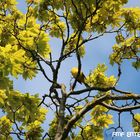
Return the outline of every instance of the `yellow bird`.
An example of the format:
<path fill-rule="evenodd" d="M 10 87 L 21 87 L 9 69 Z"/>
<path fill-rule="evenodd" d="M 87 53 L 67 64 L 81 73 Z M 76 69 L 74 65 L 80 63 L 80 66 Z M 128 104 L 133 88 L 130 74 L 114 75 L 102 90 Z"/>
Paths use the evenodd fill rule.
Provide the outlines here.
<path fill-rule="evenodd" d="M 77 67 L 73 67 L 71 70 L 71 72 L 72 76 L 76 79 L 77 77 L 77 81 L 81 84 L 84 83 L 85 85 L 85 80 L 86 78 L 84 74 L 82 73 L 84 72 L 80 72 L 78 78 L 77 76 L 78 72 L 78 68 Z"/>

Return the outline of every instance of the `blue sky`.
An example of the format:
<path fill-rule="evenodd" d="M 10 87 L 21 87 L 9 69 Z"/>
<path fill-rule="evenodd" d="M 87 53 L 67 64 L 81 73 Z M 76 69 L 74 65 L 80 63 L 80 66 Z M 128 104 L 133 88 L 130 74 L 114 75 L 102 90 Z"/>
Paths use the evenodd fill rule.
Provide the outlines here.
<path fill-rule="evenodd" d="M 105 36 L 86 44 L 87 48 L 86 49 L 86 54 L 85 56 L 82 60 L 83 66 L 82 64 L 82 69 L 85 74 L 86 75 L 97 66 L 98 63 L 103 63 L 109 66 L 107 72 L 108 76 L 112 75 L 116 75 L 117 70 L 116 67 L 111 67 L 113 66 L 109 65 L 109 61 L 108 57 L 112 50 L 113 49 L 111 49 L 115 42 L 114 35 L 106 34 Z M 28 92 L 32 94 L 37 93 L 41 94 L 42 95 L 48 92 L 49 86 L 48 82 L 46 80 L 40 72 L 32 81 L 29 80 L 25 81 L 20 77 L 19 79 L 15 79 L 14 81 L 14 85 L 15 89 L 19 90 L 24 93 Z M 129 62 L 124 62 L 122 66 L 122 71 L 123 73 L 120 82 L 118 86 L 120 89 L 132 91 L 138 93 L 140 93 L 140 72 L 131 67 L 131 63 Z M 74 58 L 69 58 L 71 59 L 66 60 L 66 62 L 62 64 L 62 66 L 60 70 L 59 79 L 60 83 L 64 83 L 68 86 L 71 78 L 70 71 L 72 67 L 77 65 Z M 122 115 L 122 124 L 124 127 L 126 132 L 127 131 L 132 131 L 132 129 L 129 123 L 127 122 L 132 119 L 128 113 L 124 113 L 124 115 Z M 54 58 L 58 56 L 59 49 L 60 43 L 55 39 L 51 39 L 50 43 L 52 47 L 52 53 Z M 140 7 L 140 0 L 129 0 L 129 3 L 126 5 L 129 7 Z M 20 0 L 17 1 L 19 1 L 19 5 L 18 6 L 20 10 L 24 12 L 25 10 L 25 5 L 24 1 Z M 106 140 L 109 140 L 109 137 L 105 137 Z M 120 140 L 125 140 L 126 138 L 122 139 Z M 115 118 L 117 117 L 115 113 Z M 133 138 L 133 140 L 137 140 L 135 139 Z M 49 75 L 49 70 L 48 73 Z M 113 139 L 116 140 L 118 139 Z"/>

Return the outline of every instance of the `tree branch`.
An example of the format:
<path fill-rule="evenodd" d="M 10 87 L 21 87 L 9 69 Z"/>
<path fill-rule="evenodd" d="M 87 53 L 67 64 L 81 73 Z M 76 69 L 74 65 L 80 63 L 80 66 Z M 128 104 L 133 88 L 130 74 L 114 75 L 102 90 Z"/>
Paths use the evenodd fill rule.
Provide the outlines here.
<path fill-rule="evenodd" d="M 133 95 L 133 94 L 128 96 L 124 95 L 120 96 L 112 95 L 109 95 L 107 94 L 99 98 L 95 99 L 91 102 L 87 103 L 87 105 L 80 111 L 74 116 L 70 119 L 64 129 L 63 136 L 62 134 L 61 140 L 65 140 L 65 139 L 68 135 L 69 132 L 75 123 L 89 111 L 95 107 L 97 105 L 101 105 L 102 103 L 103 102 L 109 100 L 125 100 L 136 99 L 140 99 L 140 95 Z M 121 109 L 123 110 L 121 111 L 128 111 L 140 108 L 140 106 L 134 106 L 130 107 L 126 109 L 125 107 Z M 115 109 L 118 111 L 116 108 Z"/>
<path fill-rule="evenodd" d="M 134 106 L 120 107 L 112 106 L 102 102 L 102 103 L 99 104 L 107 108 L 108 109 L 120 112 L 125 112 L 133 110 L 138 109 L 140 108 L 140 105 Z"/>

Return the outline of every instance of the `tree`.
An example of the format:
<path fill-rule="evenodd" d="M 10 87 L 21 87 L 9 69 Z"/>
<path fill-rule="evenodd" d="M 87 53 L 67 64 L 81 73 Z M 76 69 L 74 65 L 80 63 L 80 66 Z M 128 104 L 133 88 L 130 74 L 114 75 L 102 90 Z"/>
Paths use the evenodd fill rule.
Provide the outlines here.
<path fill-rule="evenodd" d="M 132 92 L 118 89 L 119 82 L 122 75 L 121 65 L 126 61 L 132 62 L 132 65 L 137 71 L 140 67 L 140 38 L 139 34 L 140 28 L 140 8 L 126 8 L 122 7 L 129 1 L 125 0 L 56 0 L 26 0 L 27 6 L 27 10 L 25 14 L 16 8 L 16 0 L 1 0 L 0 3 L 0 107 L 3 115 L 0 119 L 0 140 L 11 140 L 14 134 L 20 140 L 24 139 L 29 140 L 66 140 L 70 139 L 75 140 L 79 139 L 82 140 L 96 140 L 103 139 L 103 130 L 113 123 L 113 117 L 110 113 L 110 109 L 119 113 L 126 112 L 130 112 L 133 118 L 132 121 L 132 125 L 137 133 L 140 129 L 140 114 L 133 111 L 140 108 L 140 95 Z M 86 43 L 90 42 L 107 34 L 115 34 L 116 45 L 112 46 L 113 50 L 109 57 L 111 66 L 117 66 L 118 72 L 117 77 L 113 76 L 108 77 L 105 73 L 108 67 L 104 64 L 100 64 L 85 77 L 85 82 L 88 86 L 83 85 L 78 88 L 76 87 L 78 84 L 77 79 L 82 70 L 82 58 L 85 54 Z M 31 80 L 36 76 L 38 72 L 41 72 L 46 79 L 46 83 L 50 84 L 49 92 L 42 97 L 36 94 L 32 95 L 29 93 L 24 94 L 13 88 L 13 81 L 8 77 L 11 76 L 17 78 L 21 75 L 25 80 L 30 79 Z M 58 79 L 59 75 L 59 71 L 62 65 L 67 59 L 71 59 L 73 56 L 77 62 L 77 66 L 78 70 L 77 77 L 70 82 L 70 86 L 64 83 L 60 83 Z M 49 39 L 53 38 L 58 38 L 61 42 L 59 57 L 55 60 L 53 59 L 52 54 L 54 52 L 49 44 Z M 52 121 L 49 125 L 49 130 L 43 130 L 42 125 L 47 118 L 47 112 L 52 110 L 55 112 Z M 52 74 L 47 73 L 46 67 L 48 67 Z M 117 101 L 122 101 L 121 105 L 117 105 Z M 121 128 L 120 124 L 117 128 Z"/>

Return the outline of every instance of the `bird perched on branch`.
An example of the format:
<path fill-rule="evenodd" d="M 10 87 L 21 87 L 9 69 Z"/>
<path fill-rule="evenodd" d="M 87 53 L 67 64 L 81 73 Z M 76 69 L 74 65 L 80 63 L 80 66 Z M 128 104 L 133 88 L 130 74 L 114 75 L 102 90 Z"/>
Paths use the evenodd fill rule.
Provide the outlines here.
<path fill-rule="evenodd" d="M 71 70 L 71 73 L 74 78 L 81 84 L 83 83 L 86 87 L 90 87 L 86 84 L 88 83 L 85 83 L 86 78 L 83 72 L 81 71 L 80 71 L 78 76 L 78 68 L 77 67 L 73 67 Z"/>

